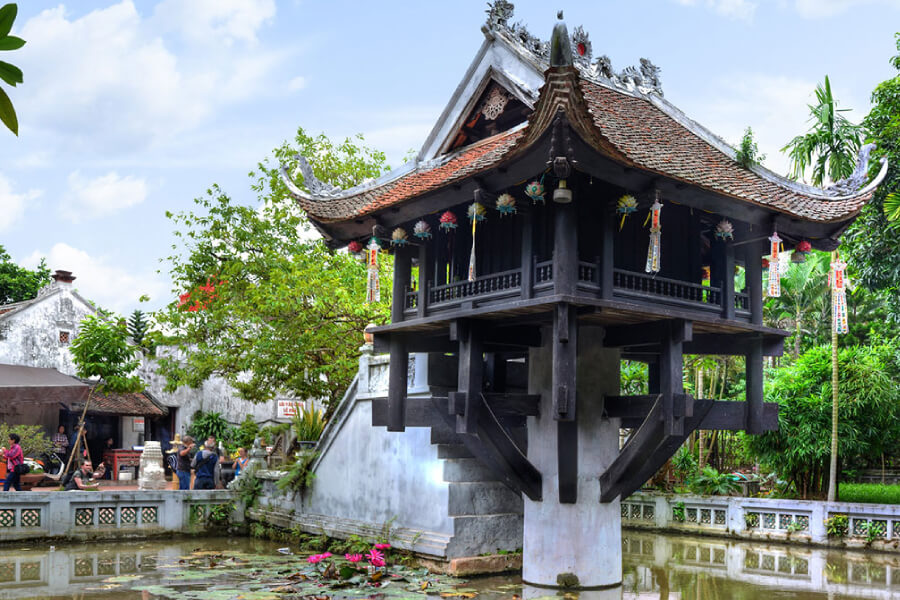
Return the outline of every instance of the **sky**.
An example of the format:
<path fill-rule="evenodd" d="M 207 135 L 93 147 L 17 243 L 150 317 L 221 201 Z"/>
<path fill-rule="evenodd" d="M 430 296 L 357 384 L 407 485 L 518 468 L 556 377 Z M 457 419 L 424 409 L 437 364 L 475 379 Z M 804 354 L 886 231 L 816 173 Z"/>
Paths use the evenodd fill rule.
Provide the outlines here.
<path fill-rule="evenodd" d="M 43 256 L 50 268 L 74 271 L 76 289 L 101 306 L 122 313 L 159 308 L 175 298 L 165 260 L 177 243 L 167 213 L 187 210 L 215 182 L 240 203 L 257 203 L 247 175 L 281 141 L 292 138 L 298 126 L 338 139 L 362 132 L 368 144 L 387 152 L 391 166 L 399 166 L 410 149 L 419 149 L 484 39 L 485 0 L 375 2 L 276 0 L 47 1 L 21 0 L 13 33 L 28 41 L 24 48 L 0 56 L 24 70 L 24 85 L 8 88 L 20 120 L 19 137 L 0 129 L 0 242 L 18 263 L 33 268 Z M 516 16 L 535 34 L 547 40 L 560 8 L 570 29 L 581 24 L 590 35 L 595 56 L 608 54 L 616 71 L 647 57 L 661 67 L 664 96 L 688 115 L 735 145 L 748 125 L 753 128 L 767 167 L 785 175 L 789 163 L 778 149 L 806 128 L 815 85 L 829 75 L 835 96 L 854 122 L 866 115 L 872 88 L 895 74 L 888 61 L 896 52 L 894 33 L 900 29 L 900 0 L 559 0 L 516 2 Z"/>

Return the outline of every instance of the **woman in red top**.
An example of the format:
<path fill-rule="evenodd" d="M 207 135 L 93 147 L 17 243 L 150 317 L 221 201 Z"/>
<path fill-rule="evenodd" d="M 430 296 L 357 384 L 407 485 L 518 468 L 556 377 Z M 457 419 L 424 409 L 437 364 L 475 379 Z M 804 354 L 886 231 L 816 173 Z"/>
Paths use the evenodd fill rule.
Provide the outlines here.
<path fill-rule="evenodd" d="M 20 439 L 19 435 L 15 433 L 11 433 L 8 440 L 10 447 L 8 450 L 0 446 L 0 450 L 7 461 L 7 476 L 4 482 L 3 490 L 8 492 L 11 487 L 17 491 L 21 491 L 20 484 L 20 474 L 16 472 L 16 466 L 24 462 L 24 456 L 21 448 L 19 444 Z"/>

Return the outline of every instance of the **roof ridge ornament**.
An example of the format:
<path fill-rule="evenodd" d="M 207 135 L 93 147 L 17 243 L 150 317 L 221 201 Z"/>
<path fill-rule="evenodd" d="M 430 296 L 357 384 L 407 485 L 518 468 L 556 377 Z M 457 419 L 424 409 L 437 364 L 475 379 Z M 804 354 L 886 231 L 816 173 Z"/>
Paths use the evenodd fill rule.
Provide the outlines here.
<path fill-rule="evenodd" d="M 851 175 L 836 182 L 824 189 L 825 194 L 831 196 L 844 196 L 853 194 L 863 186 L 868 178 L 868 165 L 871 152 L 877 148 L 876 143 L 870 143 L 862 146 L 859 150 L 857 164 Z"/>
<path fill-rule="evenodd" d="M 574 65 L 571 41 L 563 17 L 563 12 L 561 9 L 557 14 L 558 20 L 553 29 L 550 42 L 550 67 L 568 67 Z"/>
<path fill-rule="evenodd" d="M 298 169 L 303 176 L 305 185 L 312 196 L 323 198 L 334 198 L 344 193 L 343 189 L 318 179 L 313 172 L 311 165 L 306 157 L 298 153 L 295 157 Z M 282 179 L 289 189 L 296 194 L 299 190 L 283 164 L 281 168 Z"/>

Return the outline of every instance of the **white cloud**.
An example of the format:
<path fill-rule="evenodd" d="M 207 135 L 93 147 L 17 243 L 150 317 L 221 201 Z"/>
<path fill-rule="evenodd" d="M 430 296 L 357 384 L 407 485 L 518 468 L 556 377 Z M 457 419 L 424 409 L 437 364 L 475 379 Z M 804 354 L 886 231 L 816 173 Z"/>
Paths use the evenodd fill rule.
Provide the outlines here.
<path fill-rule="evenodd" d="M 687 6 L 691 6 L 702 5 L 712 10 L 716 13 L 727 18 L 743 20 L 752 20 L 758 3 L 751 0 L 674 0 L 678 3 Z"/>
<path fill-rule="evenodd" d="M 807 18 L 823 18 L 835 16 L 843 13 L 848 10 L 855 9 L 868 5 L 878 4 L 895 8 L 900 8 L 900 0 L 795 0 L 795 7 L 800 16 Z"/>
<path fill-rule="evenodd" d="M 33 268 L 44 256 L 51 271 L 59 269 L 72 271 L 76 278 L 74 286 L 83 297 L 96 303 L 103 308 L 122 314 L 130 312 L 137 307 L 139 297 L 143 294 L 147 294 L 154 300 L 166 297 L 169 291 L 165 282 L 153 271 L 139 272 L 113 265 L 107 256 L 93 257 L 87 252 L 64 243 L 57 243 L 47 252 L 35 251 L 23 261 L 24 265 Z"/>
<path fill-rule="evenodd" d="M 75 223 L 94 218 L 111 215 L 124 209 L 141 203 L 146 199 L 148 190 L 144 179 L 131 176 L 122 177 L 115 172 L 93 178 L 85 178 L 78 170 L 68 175 L 68 193 L 60 208 L 63 215 Z"/>
<path fill-rule="evenodd" d="M 288 89 L 291 91 L 297 91 L 302 89 L 306 87 L 307 83 L 306 79 L 302 76 L 297 76 L 290 80 L 288 84 Z"/>
<path fill-rule="evenodd" d="M 34 200 L 42 194 L 41 190 L 31 189 L 26 192 L 15 193 L 13 189 L 12 182 L 2 174 L 0 174 L 0 231 L 6 231 L 23 217 L 28 203 Z"/>
<path fill-rule="evenodd" d="M 26 74 L 26 84 L 18 90 L 23 126 L 62 137 L 69 148 L 83 152 L 85 147 L 107 153 L 130 153 L 171 140 L 216 116 L 221 108 L 270 91 L 270 80 L 278 76 L 278 68 L 290 52 L 261 49 L 255 42 L 258 29 L 275 14 L 271 0 L 260 2 L 229 0 L 205 0 L 198 2 L 163 2 L 151 18 L 142 18 L 131 0 L 123 0 L 119 3 L 71 19 L 64 6 L 46 10 L 25 22 L 20 35 L 29 42 L 20 52 L 18 62 Z M 193 41 L 204 41 L 201 46 L 180 43 L 190 30 Z"/>

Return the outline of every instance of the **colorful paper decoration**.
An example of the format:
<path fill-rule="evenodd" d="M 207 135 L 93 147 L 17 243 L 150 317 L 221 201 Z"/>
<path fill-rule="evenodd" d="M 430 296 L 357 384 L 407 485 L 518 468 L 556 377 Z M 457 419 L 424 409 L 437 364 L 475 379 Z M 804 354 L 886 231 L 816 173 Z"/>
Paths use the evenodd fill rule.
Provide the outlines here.
<path fill-rule="evenodd" d="M 423 220 L 419 220 L 414 226 L 413 235 L 417 238 L 423 240 L 432 238 L 431 227 L 427 222 Z"/>
<path fill-rule="evenodd" d="M 768 273 L 768 297 L 780 297 L 780 277 L 781 273 L 780 262 L 780 247 L 782 240 L 775 231 L 772 236 L 768 238 L 770 242 L 770 249 Z"/>
<path fill-rule="evenodd" d="M 621 231 L 624 225 L 625 220 L 627 216 L 637 211 L 637 201 L 633 196 L 625 194 L 617 202 L 616 212 L 622 215 L 619 230 Z"/>
<path fill-rule="evenodd" d="M 846 295 L 846 278 L 845 273 L 846 263 L 839 258 L 835 251 L 834 259 L 831 263 L 831 271 L 829 275 L 829 280 L 832 291 L 832 318 L 834 330 L 838 334 L 845 334 L 849 332 Z"/>
<path fill-rule="evenodd" d="M 702 283 L 705 285 L 709 285 L 711 278 L 711 266 L 702 266 Z"/>
<path fill-rule="evenodd" d="M 650 218 L 651 222 L 650 231 L 650 241 L 648 249 L 647 263 L 645 269 L 646 273 L 658 273 L 660 269 L 661 255 L 660 241 L 661 235 L 661 228 L 660 215 L 662 206 L 658 194 L 654 202 L 650 209 Z"/>
<path fill-rule="evenodd" d="M 722 219 L 716 226 L 715 235 L 716 238 L 725 241 L 729 240 L 733 240 L 733 234 L 734 228 L 732 223 L 726 219 Z"/>
<path fill-rule="evenodd" d="M 513 196 L 508 193 L 504 193 L 497 198 L 496 203 L 496 209 L 500 212 L 501 216 L 506 215 L 514 214 L 517 212 L 516 207 L 516 202 Z"/>
<path fill-rule="evenodd" d="M 409 241 L 407 232 L 402 227 L 398 227 L 392 232 L 391 245 L 394 246 L 399 246 L 401 247 L 407 245 Z"/>
<path fill-rule="evenodd" d="M 806 240 L 803 240 L 796 245 L 795 251 L 800 252 L 804 254 L 811 252 L 812 248 L 810 242 Z"/>
<path fill-rule="evenodd" d="M 380 248 L 377 238 L 373 236 L 370 241 L 366 249 L 367 253 L 367 290 L 366 303 L 374 303 L 380 301 L 380 291 L 378 269 L 378 255 Z"/>
<path fill-rule="evenodd" d="M 348 251 L 353 254 L 358 255 L 363 249 L 361 244 L 358 241 L 354 240 L 348 244 Z"/>
<path fill-rule="evenodd" d="M 542 203 L 540 204 L 545 204 L 545 199 L 544 197 L 545 189 L 541 181 L 535 180 L 526 185 L 524 191 L 527 196 L 533 200 L 533 204 Z"/>
<path fill-rule="evenodd" d="M 477 202 L 473 202 L 468 208 L 468 217 L 470 221 L 480 222 L 486 220 L 486 211 L 483 205 Z"/>
<path fill-rule="evenodd" d="M 448 232 L 452 230 L 457 228 L 457 218 L 454 213 L 450 211 L 446 211 L 446 212 L 442 214 L 439 220 L 440 226 L 441 229 Z"/>

